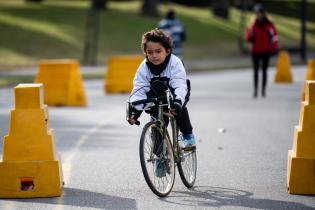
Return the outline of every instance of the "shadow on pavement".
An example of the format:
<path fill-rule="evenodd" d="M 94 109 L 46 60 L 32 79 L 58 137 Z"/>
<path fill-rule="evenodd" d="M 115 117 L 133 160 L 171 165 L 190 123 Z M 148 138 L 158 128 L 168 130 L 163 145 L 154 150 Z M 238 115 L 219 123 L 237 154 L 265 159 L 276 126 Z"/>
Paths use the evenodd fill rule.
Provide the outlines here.
<path fill-rule="evenodd" d="M 241 190 L 225 188 L 218 187 L 202 186 L 196 186 L 190 190 L 184 191 L 173 191 L 171 195 L 165 198 L 161 198 L 162 201 L 179 205 L 187 206 L 210 207 L 217 207 L 217 208 L 226 206 L 235 207 L 242 207 L 260 209 L 278 210 L 281 209 L 293 209 L 314 210 L 314 208 L 307 206 L 303 204 L 289 201 L 282 201 L 278 200 L 264 199 L 252 198 L 253 193 Z M 171 198 L 175 198 L 174 200 Z"/>
<path fill-rule="evenodd" d="M 90 191 L 86 190 L 71 188 L 64 188 L 63 196 L 55 198 L 47 198 L 25 199 L 16 199 L 10 200 L 12 201 L 28 203 L 28 202 L 33 203 L 51 204 L 71 206 L 90 208 L 109 209 L 137 209 L 136 200 L 132 199 L 115 196 L 108 195 L 100 193 Z M 67 209 L 66 207 L 63 209 Z"/>

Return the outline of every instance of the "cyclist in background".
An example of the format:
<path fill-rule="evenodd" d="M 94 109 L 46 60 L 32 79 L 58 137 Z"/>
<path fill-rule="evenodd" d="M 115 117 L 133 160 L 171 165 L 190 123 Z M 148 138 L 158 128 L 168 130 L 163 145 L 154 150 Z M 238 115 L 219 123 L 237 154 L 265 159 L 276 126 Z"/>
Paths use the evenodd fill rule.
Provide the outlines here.
<path fill-rule="evenodd" d="M 173 42 L 173 48 L 172 53 L 179 57 L 181 57 L 182 53 L 181 47 L 181 43 L 186 40 L 186 34 L 184 26 L 184 24 L 176 18 L 175 11 L 171 9 L 167 12 L 165 19 L 161 20 L 158 25 L 159 29 L 161 29 L 165 32 L 172 38 Z"/>

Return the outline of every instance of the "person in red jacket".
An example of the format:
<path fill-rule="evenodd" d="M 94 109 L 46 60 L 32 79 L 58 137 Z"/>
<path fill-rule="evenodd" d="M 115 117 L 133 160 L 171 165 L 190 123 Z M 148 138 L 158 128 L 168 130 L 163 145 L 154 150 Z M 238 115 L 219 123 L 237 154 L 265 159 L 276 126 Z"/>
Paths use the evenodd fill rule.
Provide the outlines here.
<path fill-rule="evenodd" d="M 269 60 L 271 55 L 277 53 L 278 49 L 278 37 L 276 29 L 274 25 L 268 17 L 262 5 L 256 4 L 254 9 L 256 16 L 254 23 L 250 27 L 246 29 L 245 36 L 246 40 L 251 43 L 251 52 L 253 64 L 254 76 L 254 98 L 257 98 L 259 75 L 259 70 L 261 65 L 262 71 L 262 88 L 261 93 L 264 98 L 266 95 L 267 71 L 269 64 Z"/>

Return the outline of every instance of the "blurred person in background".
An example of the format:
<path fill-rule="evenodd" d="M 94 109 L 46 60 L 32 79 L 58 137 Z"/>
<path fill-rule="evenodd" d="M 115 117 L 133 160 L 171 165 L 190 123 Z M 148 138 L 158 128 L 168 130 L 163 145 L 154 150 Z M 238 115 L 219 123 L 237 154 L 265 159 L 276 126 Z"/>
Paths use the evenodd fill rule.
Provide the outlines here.
<path fill-rule="evenodd" d="M 262 5 L 258 4 L 254 6 L 255 18 L 253 23 L 250 27 L 246 29 L 245 34 L 245 40 L 251 43 L 251 53 L 253 65 L 254 77 L 254 92 L 253 97 L 257 98 L 258 91 L 259 75 L 259 69 L 262 68 L 262 86 L 261 93 L 262 97 L 266 96 L 267 75 L 267 71 L 269 64 L 270 56 L 278 52 L 278 37 L 276 28 L 267 15 Z"/>
<path fill-rule="evenodd" d="M 176 20 L 176 15 L 174 10 L 172 9 L 170 9 L 167 13 L 165 18 L 159 22 L 158 27 L 158 28 L 163 30 L 165 32 L 172 38 L 173 42 L 173 49 L 172 53 L 181 58 L 182 52 L 181 46 L 182 42 L 186 40 L 186 35 L 185 28 L 183 23 L 177 19 Z"/>

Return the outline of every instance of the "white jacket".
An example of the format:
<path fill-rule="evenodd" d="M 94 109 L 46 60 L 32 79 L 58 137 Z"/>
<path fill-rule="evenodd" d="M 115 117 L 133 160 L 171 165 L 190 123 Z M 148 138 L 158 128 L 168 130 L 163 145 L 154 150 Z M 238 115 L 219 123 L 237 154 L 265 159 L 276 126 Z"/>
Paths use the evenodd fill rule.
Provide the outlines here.
<path fill-rule="evenodd" d="M 170 79 L 169 82 L 169 86 L 174 89 L 175 99 L 179 99 L 183 105 L 185 101 L 185 97 L 187 93 L 186 72 L 182 62 L 178 57 L 172 54 L 166 69 L 161 72 L 160 77 L 165 77 Z M 139 100 L 146 99 L 147 97 L 146 93 L 150 91 L 150 83 L 151 79 L 155 77 L 159 77 L 151 73 L 146 63 L 146 59 L 144 59 L 138 68 L 133 81 L 133 88 L 130 99 L 130 103 Z M 142 106 L 135 107 L 140 110 Z"/>

